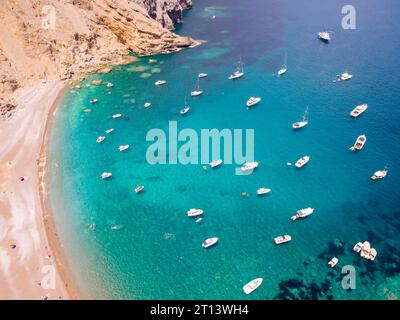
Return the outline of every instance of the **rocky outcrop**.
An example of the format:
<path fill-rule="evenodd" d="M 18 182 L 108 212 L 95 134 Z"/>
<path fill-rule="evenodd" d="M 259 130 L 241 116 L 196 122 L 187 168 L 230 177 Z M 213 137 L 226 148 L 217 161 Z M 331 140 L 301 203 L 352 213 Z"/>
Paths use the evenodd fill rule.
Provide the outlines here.
<path fill-rule="evenodd" d="M 164 28 L 159 22 L 151 18 L 144 4 L 147 0 L 141 0 L 141 5 L 135 0 L 62 0 L 8 0 L 0 2 L 0 19 L 1 23 L 0 42 L 0 96 L 10 96 L 18 89 L 34 81 L 51 78 L 66 79 L 77 79 L 84 73 L 96 71 L 105 65 L 123 63 L 126 55 L 133 52 L 143 55 L 148 55 L 173 52 L 197 43 L 189 37 L 181 37 Z M 156 9 L 162 3 L 178 4 L 183 9 L 188 1 L 178 0 L 172 1 L 157 0 Z M 165 9 L 170 7 L 162 5 Z"/>

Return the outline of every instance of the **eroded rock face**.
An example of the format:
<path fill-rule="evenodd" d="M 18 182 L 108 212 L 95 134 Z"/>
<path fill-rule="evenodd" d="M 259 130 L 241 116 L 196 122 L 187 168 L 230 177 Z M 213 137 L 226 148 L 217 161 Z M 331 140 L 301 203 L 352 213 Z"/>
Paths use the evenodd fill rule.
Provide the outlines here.
<path fill-rule="evenodd" d="M 173 30 L 176 23 L 181 23 L 183 18 L 183 12 L 184 10 L 192 7 L 192 0 L 131 0 L 146 9 L 146 10 L 150 17 L 156 20 L 162 24 L 162 26 L 170 30 Z"/>
<path fill-rule="evenodd" d="M 145 0 L 139 5 L 136 0 L 25 0 L 0 1 L 0 19 L 1 23 L 0 38 L 0 96 L 10 96 L 18 89 L 38 80 L 51 78 L 66 79 L 77 79 L 84 73 L 96 71 L 105 65 L 123 63 L 123 57 L 132 52 L 142 55 L 149 55 L 161 53 L 170 53 L 195 44 L 194 40 L 188 37 L 181 37 L 164 28 L 160 23 L 150 17 L 144 5 Z M 189 1 L 177 0 L 175 1 L 155 1 L 160 2 L 180 3 Z"/>

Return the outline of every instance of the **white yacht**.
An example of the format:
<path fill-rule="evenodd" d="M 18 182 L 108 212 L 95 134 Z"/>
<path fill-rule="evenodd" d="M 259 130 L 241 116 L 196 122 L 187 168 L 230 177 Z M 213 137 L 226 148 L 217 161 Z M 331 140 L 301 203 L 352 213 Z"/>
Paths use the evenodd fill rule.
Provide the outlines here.
<path fill-rule="evenodd" d="M 280 76 L 284 75 L 287 71 L 287 55 L 285 55 L 285 60 L 284 64 L 281 69 L 278 70 L 277 74 Z"/>
<path fill-rule="evenodd" d="M 328 265 L 332 268 L 336 266 L 339 261 L 338 258 L 334 257 L 328 262 Z"/>
<path fill-rule="evenodd" d="M 208 76 L 208 74 L 206 73 L 199 73 L 198 76 L 198 78 L 203 78 Z"/>
<path fill-rule="evenodd" d="M 101 175 L 101 176 L 102 179 L 106 179 L 112 176 L 112 173 L 107 172 L 103 172 Z"/>
<path fill-rule="evenodd" d="M 304 218 L 311 215 L 314 211 L 314 208 L 312 208 L 308 207 L 310 208 L 301 209 L 296 212 L 296 215 L 292 216 L 291 219 L 293 221 L 298 219 L 299 218 Z"/>
<path fill-rule="evenodd" d="M 105 131 L 106 133 L 107 134 L 108 134 L 114 131 L 114 128 L 111 128 Z"/>
<path fill-rule="evenodd" d="M 357 106 L 350 112 L 350 116 L 354 117 L 355 118 L 356 118 L 361 115 L 361 114 L 367 110 L 368 106 L 367 104 L 362 104 Z"/>
<path fill-rule="evenodd" d="M 308 107 L 306 107 L 306 109 L 304 113 L 302 121 L 293 123 L 292 126 L 293 129 L 298 129 L 304 127 L 308 124 Z"/>
<path fill-rule="evenodd" d="M 115 119 L 118 118 L 122 117 L 122 114 L 115 114 L 111 117 Z"/>
<path fill-rule="evenodd" d="M 216 160 L 215 160 L 210 163 L 209 164 L 211 168 L 213 168 L 219 166 L 223 161 L 220 159 Z"/>
<path fill-rule="evenodd" d="M 388 171 L 386 167 L 382 170 L 379 170 L 374 173 L 371 177 L 372 180 L 377 180 L 382 179 L 387 176 Z"/>
<path fill-rule="evenodd" d="M 319 32 L 318 34 L 318 38 L 323 41 L 328 42 L 331 40 L 330 33 L 326 31 L 322 31 L 324 32 Z"/>
<path fill-rule="evenodd" d="M 277 244 L 277 245 L 285 243 L 291 241 L 292 239 L 290 235 L 281 235 L 283 236 L 279 236 L 275 238 L 274 239 L 275 244 Z"/>
<path fill-rule="evenodd" d="M 163 85 L 167 83 L 167 81 L 163 80 L 157 80 L 155 83 L 156 87 L 157 86 Z"/>
<path fill-rule="evenodd" d="M 88 101 L 92 104 L 93 104 L 97 102 L 99 100 L 97 99 L 92 99 Z"/>
<path fill-rule="evenodd" d="M 122 145 L 118 147 L 119 152 L 120 151 L 123 151 L 129 148 L 129 144 L 127 145 Z"/>
<path fill-rule="evenodd" d="M 267 194 L 271 192 L 271 189 L 267 188 L 259 188 L 257 191 L 257 195 L 263 195 Z"/>
<path fill-rule="evenodd" d="M 108 82 L 106 86 L 109 88 L 113 87 L 114 86 L 113 83 L 109 82 Z"/>
<path fill-rule="evenodd" d="M 247 293 L 247 295 L 251 293 L 255 290 L 262 284 L 263 280 L 262 278 L 257 278 L 247 283 L 244 287 L 243 285 L 243 290 L 246 295 Z"/>
<path fill-rule="evenodd" d="M 201 95 L 204 92 L 200 90 L 200 88 L 199 77 L 197 80 L 197 86 L 195 90 L 191 92 L 191 95 L 192 97 Z"/>
<path fill-rule="evenodd" d="M 150 102 L 146 102 L 144 105 L 145 108 L 147 108 L 151 107 L 151 103 Z"/>
<path fill-rule="evenodd" d="M 345 72 L 339 75 L 338 76 L 341 81 L 344 81 L 349 80 L 354 76 L 350 74 L 351 73 Z"/>
<path fill-rule="evenodd" d="M 260 162 L 246 162 L 242 165 L 241 169 L 243 172 L 247 172 L 251 171 L 251 172 L 256 168 L 258 167 L 259 163 Z"/>
<path fill-rule="evenodd" d="M 204 248 L 208 248 L 214 245 L 218 242 L 219 239 L 216 237 L 211 237 L 213 238 L 209 238 L 204 241 L 203 240 L 202 247 Z"/>
<path fill-rule="evenodd" d="M 194 208 L 187 211 L 187 216 L 190 217 L 199 216 L 203 214 L 203 210 L 200 209 L 196 209 Z"/>
<path fill-rule="evenodd" d="M 104 136 L 99 136 L 96 141 L 98 143 L 100 143 L 106 139 L 106 137 Z"/>
<path fill-rule="evenodd" d="M 227 78 L 230 80 L 238 79 L 239 78 L 243 76 L 244 75 L 244 71 L 243 64 L 240 60 L 237 68 L 232 74 L 229 74 L 231 75 Z"/>
<path fill-rule="evenodd" d="M 309 162 L 310 158 L 310 156 L 303 156 L 303 157 L 297 160 L 295 164 L 296 167 L 299 168 L 303 167 L 303 166 Z"/>
<path fill-rule="evenodd" d="M 261 97 L 251 97 L 247 100 L 246 104 L 247 108 L 249 108 L 257 104 L 262 100 Z"/>
<path fill-rule="evenodd" d="M 137 193 L 139 193 L 143 191 L 144 190 L 144 186 L 143 185 L 139 185 L 133 190 Z"/>
<path fill-rule="evenodd" d="M 350 148 L 351 151 L 358 151 L 362 149 L 365 144 L 367 140 L 365 135 L 360 135 L 357 139 L 354 145 L 351 147 Z"/>

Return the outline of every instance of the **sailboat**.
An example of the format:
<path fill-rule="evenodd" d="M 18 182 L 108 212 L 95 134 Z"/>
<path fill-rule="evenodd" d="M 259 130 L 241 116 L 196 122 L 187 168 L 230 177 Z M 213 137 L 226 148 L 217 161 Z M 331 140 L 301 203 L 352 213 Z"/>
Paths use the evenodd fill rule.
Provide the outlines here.
<path fill-rule="evenodd" d="M 244 74 L 244 70 L 242 61 L 240 60 L 238 64 L 238 66 L 236 70 L 236 71 L 233 72 L 228 78 L 228 79 L 232 80 L 242 77 Z"/>
<path fill-rule="evenodd" d="M 293 123 L 292 126 L 293 129 L 298 129 L 303 127 L 307 125 L 308 123 L 308 107 L 306 107 L 305 113 L 304 113 L 302 121 Z"/>
<path fill-rule="evenodd" d="M 287 71 L 287 56 L 285 53 L 285 60 L 284 64 L 281 69 L 278 70 L 277 74 L 280 76 L 284 75 Z"/>
<path fill-rule="evenodd" d="M 195 90 L 191 92 L 191 95 L 192 97 L 201 95 L 204 92 L 200 90 L 200 82 L 198 77 L 197 82 L 197 86 Z"/>
<path fill-rule="evenodd" d="M 185 115 L 190 109 L 191 108 L 187 105 L 187 101 L 185 96 L 185 104 L 183 109 L 181 111 L 180 109 L 180 114 L 183 115 Z"/>

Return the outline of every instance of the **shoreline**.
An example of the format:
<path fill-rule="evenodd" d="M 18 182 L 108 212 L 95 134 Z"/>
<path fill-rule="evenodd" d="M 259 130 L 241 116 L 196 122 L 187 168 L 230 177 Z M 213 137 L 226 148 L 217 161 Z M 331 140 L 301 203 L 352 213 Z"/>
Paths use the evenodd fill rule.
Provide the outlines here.
<path fill-rule="evenodd" d="M 8 300 L 13 299 L 29 300 L 44 299 L 76 299 L 79 295 L 74 287 L 54 222 L 46 197 L 46 185 L 44 180 L 46 176 L 46 155 L 49 130 L 53 113 L 64 96 L 67 88 L 67 83 L 54 79 L 50 79 L 45 82 L 39 82 L 34 85 L 24 88 L 17 97 L 19 108 L 12 118 L 1 123 L 0 132 L 0 139 L 5 142 L 0 147 L 0 214 L 0 272 L 2 276 L 0 280 L 0 287 L 4 288 L 0 294 L 0 299 Z"/>

